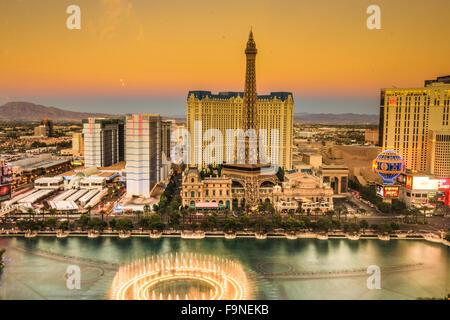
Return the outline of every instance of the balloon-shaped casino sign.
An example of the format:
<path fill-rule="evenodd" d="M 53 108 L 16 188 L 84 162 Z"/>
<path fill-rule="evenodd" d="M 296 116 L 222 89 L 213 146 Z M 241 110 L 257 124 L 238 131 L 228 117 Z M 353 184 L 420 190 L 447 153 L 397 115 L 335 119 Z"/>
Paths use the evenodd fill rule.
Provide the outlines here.
<path fill-rule="evenodd" d="M 385 150 L 379 154 L 373 162 L 373 167 L 374 171 L 382 177 L 384 184 L 393 184 L 395 178 L 401 174 L 405 170 L 405 166 L 402 157 L 392 150 Z"/>

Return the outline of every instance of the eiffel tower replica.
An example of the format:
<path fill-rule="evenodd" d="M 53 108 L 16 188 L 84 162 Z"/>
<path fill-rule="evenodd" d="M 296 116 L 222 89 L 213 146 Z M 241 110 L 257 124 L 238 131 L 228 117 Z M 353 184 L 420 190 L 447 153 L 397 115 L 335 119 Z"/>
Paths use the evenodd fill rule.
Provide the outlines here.
<path fill-rule="evenodd" d="M 245 203 L 254 206 L 258 204 L 260 197 L 259 191 L 261 184 L 277 184 L 279 181 L 274 172 L 271 172 L 271 163 L 261 164 L 259 133 L 259 125 L 257 109 L 256 75 L 255 66 L 257 50 L 252 31 L 251 30 L 245 51 L 246 57 L 246 70 L 243 111 L 242 116 L 242 130 L 245 132 L 251 132 L 255 133 L 245 136 L 237 136 L 238 143 L 235 152 L 235 159 L 242 159 L 236 164 L 223 164 L 222 174 L 231 178 L 234 186 L 237 187 L 243 186 L 245 194 Z"/>

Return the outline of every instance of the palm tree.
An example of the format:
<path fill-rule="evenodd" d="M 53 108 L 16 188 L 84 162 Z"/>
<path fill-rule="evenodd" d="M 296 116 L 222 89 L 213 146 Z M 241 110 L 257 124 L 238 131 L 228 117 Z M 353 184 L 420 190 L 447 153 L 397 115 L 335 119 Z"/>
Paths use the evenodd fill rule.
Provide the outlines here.
<path fill-rule="evenodd" d="M 104 218 L 105 210 L 102 209 L 100 212 L 101 214 L 101 220 L 104 221 Z"/>
<path fill-rule="evenodd" d="M 150 206 L 147 204 L 145 204 L 143 208 L 145 216 L 146 214 L 147 216 L 150 211 Z"/>
<path fill-rule="evenodd" d="M 346 208 L 343 208 L 343 212 L 345 217 L 345 221 L 347 221 L 347 217 L 348 211 Z"/>
<path fill-rule="evenodd" d="M 338 215 L 338 218 L 340 221 L 341 217 L 342 209 L 344 209 L 340 206 L 339 206 L 337 207 L 336 207 L 335 211 L 336 211 Z"/>
<path fill-rule="evenodd" d="M 331 221 L 334 214 L 334 211 L 332 210 L 328 210 L 326 213 L 326 214 L 329 218 Z"/>
<path fill-rule="evenodd" d="M 419 213 L 419 209 L 415 207 L 410 210 L 410 211 L 412 214 L 414 218 L 413 220 L 415 224 L 416 223 L 417 225 L 417 218 Z"/>
<path fill-rule="evenodd" d="M 34 221 L 35 211 L 34 212 L 33 208 L 29 208 L 28 207 L 27 212 L 30 216 L 30 220 L 32 217 Z"/>
<path fill-rule="evenodd" d="M 317 220 L 317 215 L 321 210 L 321 209 L 317 207 L 312 210 L 315 212 L 315 220 Z"/>
<path fill-rule="evenodd" d="M 89 217 L 90 219 L 91 215 L 91 211 L 92 207 L 91 206 L 87 206 L 86 210 L 87 210 Z"/>
<path fill-rule="evenodd" d="M 426 222 L 426 213 L 428 209 L 427 207 L 423 206 L 420 209 L 419 207 L 419 211 L 423 214 L 423 224 L 427 223 Z"/>

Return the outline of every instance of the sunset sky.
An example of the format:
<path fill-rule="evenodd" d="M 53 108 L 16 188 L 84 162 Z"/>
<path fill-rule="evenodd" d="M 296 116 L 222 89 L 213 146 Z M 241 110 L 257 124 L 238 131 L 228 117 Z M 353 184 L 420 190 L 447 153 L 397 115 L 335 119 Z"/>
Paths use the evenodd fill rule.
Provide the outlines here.
<path fill-rule="evenodd" d="M 273 91 L 291 91 L 294 95 L 296 112 L 366 113 L 378 114 L 379 89 L 383 87 L 421 87 L 424 80 L 450 74 L 450 0 L 444 0 L 246 0 L 69 0 L 0 0 L 0 104 L 10 101 L 28 101 L 75 111 L 119 113 L 140 112 L 184 117 L 186 108 L 185 100 L 188 90 L 243 91 L 245 60 L 244 50 L 249 31 L 252 26 L 258 51 L 257 60 L 257 90 L 260 95 Z M 81 30 L 67 30 L 66 25 L 66 8 L 73 3 L 81 7 Z M 371 4 L 378 4 L 381 9 L 381 30 L 368 30 L 366 26 L 366 8 Z"/>

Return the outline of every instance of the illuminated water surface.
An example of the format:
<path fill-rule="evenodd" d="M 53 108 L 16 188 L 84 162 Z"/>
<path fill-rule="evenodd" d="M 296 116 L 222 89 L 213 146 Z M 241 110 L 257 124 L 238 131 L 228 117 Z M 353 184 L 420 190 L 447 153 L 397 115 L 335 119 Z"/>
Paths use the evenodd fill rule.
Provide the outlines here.
<path fill-rule="evenodd" d="M 327 241 L 311 239 L 288 240 L 284 239 L 270 239 L 264 240 L 211 238 L 199 240 L 188 240 L 177 238 L 152 239 L 148 238 L 100 238 L 94 239 L 71 237 L 63 239 L 37 237 L 33 239 L 15 238 L 0 238 L 0 248 L 6 247 L 6 267 L 0 278 L 0 299 L 107 299 L 115 276 L 120 266 L 159 255 L 192 253 L 210 255 L 235 261 L 241 264 L 249 280 L 252 298 L 261 299 L 415 299 L 419 297 L 443 297 L 449 293 L 450 273 L 450 259 L 448 247 L 419 240 L 366 240 L 352 241 L 344 239 L 331 239 Z M 65 273 L 69 265 L 78 265 L 81 270 L 81 290 L 69 290 L 66 284 Z M 366 283 L 369 275 L 362 272 L 370 265 L 377 265 L 382 269 L 380 290 L 369 290 Z"/>

